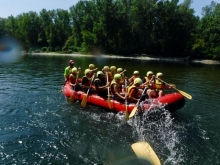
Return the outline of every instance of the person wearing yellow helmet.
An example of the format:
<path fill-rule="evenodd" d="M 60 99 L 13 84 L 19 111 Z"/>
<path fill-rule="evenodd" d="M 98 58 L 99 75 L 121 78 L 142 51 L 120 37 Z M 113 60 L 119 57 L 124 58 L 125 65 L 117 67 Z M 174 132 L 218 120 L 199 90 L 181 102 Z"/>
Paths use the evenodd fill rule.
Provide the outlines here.
<path fill-rule="evenodd" d="M 128 89 L 128 101 L 134 103 L 138 102 L 142 92 L 143 91 L 139 89 L 143 82 L 142 81 L 138 76 L 137 78 L 135 78 L 133 83 Z"/>
<path fill-rule="evenodd" d="M 96 75 L 97 75 L 97 77 L 94 81 L 95 89 L 96 89 L 96 93 L 100 96 L 104 98 L 107 98 L 108 90 L 108 88 L 109 84 L 106 84 L 106 80 L 104 76 L 104 73 L 102 71 L 98 71 Z"/>
<path fill-rule="evenodd" d="M 69 82 L 72 87 L 74 87 L 74 88 L 77 92 L 80 88 L 81 87 L 77 84 L 81 82 L 81 79 L 78 79 L 78 75 L 81 70 L 80 66 L 77 71 L 77 69 L 75 66 L 71 71 L 69 75 Z M 77 83 L 76 81 L 77 79 Z"/>
<path fill-rule="evenodd" d="M 108 80 L 111 81 L 112 81 L 111 71 L 110 70 L 109 66 L 104 66 L 102 70 L 104 74 L 105 79 L 107 79 L 107 75 L 108 76 Z"/>
<path fill-rule="evenodd" d="M 161 81 L 159 81 L 163 79 L 163 73 L 159 72 L 156 74 L 156 80 L 154 82 L 153 86 L 153 90 L 151 90 L 147 91 L 147 93 L 150 99 L 151 98 L 160 97 L 164 96 L 164 88 L 171 89 L 172 89 L 172 86 L 170 86 Z"/>
<path fill-rule="evenodd" d="M 127 80 L 127 77 L 125 75 L 126 69 L 123 70 L 122 68 L 118 68 L 117 71 L 118 74 L 121 74 L 122 78 L 121 81 L 120 85 L 121 83 L 121 88 L 123 91 L 123 93 L 125 89 L 123 88 L 125 88 L 123 84 L 125 84 L 125 77 Z"/>
<path fill-rule="evenodd" d="M 94 75 L 96 70 L 97 70 L 99 69 L 94 67 L 96 66 L 93 64 L 89 64 L 89 68 L 87 68 L 91 71 L 90 76 L 90 78 Z M 85 72 L 87 69 L 84 71 Z"/>
<path fill-rule="evenodd" d="M 89 69 L 91 70 L 95 69 L 95 65 L 93 64 L 89 64 Z"/>
<path fill-rule="evenodd" d="M 113 99 L 118 101 L 122 101 L 126 99 L 124 95 L 126 95 L 121 93 L 121 89 L 120 87 L 122 78 L 121 74 L 118 74 L 118 73 L 114 75 L 114 79 L 112 81 L 110 85 L 110 89 L 112 96 Z"/>
<path fill-rule="evenodd" d="M 154 83 L 154 75 L 152 71 L 148 71 L 146 74 L 146 77 L 143 78 L 143 82 L 142 86 L 146 86 L 149 88 L 147 89 L 152 89 L 152 87 Z"/>
<path fill-rule="evenodd" d="M 84 72 L 85 75 L 82 77 L 82 81 L 81 86 L 82 86 L 82 90 L 86 93 L 87 91 L 90 87 L 91 82 L 92 80 L 90 76 L 92 71 L 90 69 L 86 69 Z M 94 92 L 94 88 L 91 88 L 90 91 L 91 93 Z"/>
<path fill-rule="evenodd" d="M 110 76 L 109 81 L 112 81 L 115 74 L 117 73 L 116 66 L 112 66 L 110 67 L 111 77 Z"/>
<path fill-rule="evenodd" d="M 135 78 L 139 78 L 139 71 L 134 71 L 133 74 L 133 76 L 132 76 L 128 79 L 130 83 L 129 86 L 133 85 L 134 80 Z"/>

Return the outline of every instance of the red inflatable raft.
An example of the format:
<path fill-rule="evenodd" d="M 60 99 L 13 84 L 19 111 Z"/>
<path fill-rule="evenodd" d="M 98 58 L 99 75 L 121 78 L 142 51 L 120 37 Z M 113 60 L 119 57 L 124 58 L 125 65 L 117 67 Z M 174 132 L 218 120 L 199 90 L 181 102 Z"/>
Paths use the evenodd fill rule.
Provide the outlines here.
<path fill-rule="evenodd" d="M 185 99 L 184 98 L 180 93 L 174 92 L 175 93 L 167 94 L 160 98 L 156 98 L 152 100 L 151 104 L 144 103 L 143 108 L 145 110 L 149 110 L 152 104 L 157 105 L 165 105 L 165 108 L 171 112 L 174 112 L 183 107 L 185 103 Z M 110 109 L 108 101 L 108 99 L 105 99 L 97 95 L 93 94 L 92 94 L 90 95 L 89 95 L 87 100 L 87 104 L 90 104 L 101 107 L 102 108 L 108 109 L 112 111 L 121 112 L 119 111 L 125 112 L 126 110 L 126 106 L 125 104 L 114 100 L 110 100 L 110 102 L 112 109 Z M 67 82 L 65 86 L 63 88 L 63 92 L 66 97 L 69 98 L 73 95 L 74 96 L 74 100 L 77 100 L 82 101 L 82 100 L 86 94 L 87 93 L 85 93 L 81 91 L 77 91 L 77 92 L 73 90 L 71 85 Z M 128 104 L 128 109 L 129 113 L 132 111 L 135 106 L 135 104 L 131 104 Z"/>

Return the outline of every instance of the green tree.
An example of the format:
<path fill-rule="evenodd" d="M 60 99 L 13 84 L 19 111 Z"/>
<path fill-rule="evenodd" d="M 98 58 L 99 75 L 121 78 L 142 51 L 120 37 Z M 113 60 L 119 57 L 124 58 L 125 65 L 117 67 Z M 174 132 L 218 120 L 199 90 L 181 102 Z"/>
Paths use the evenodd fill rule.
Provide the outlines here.
<path fill-rule="evenodd" d="M 212 1 L 210 5 L 203 8 L 203 18 L 202 18 L 198 28 L 199 30 L 199 38 L 201 38 L 204 42 L 205 46 L 205 50 L 203 51 L 207 56 L 208 57 L 216 59 L 220 59 L 220 19 L 219 21 L 220 15 L 220 4 L 218 4 Z"/>

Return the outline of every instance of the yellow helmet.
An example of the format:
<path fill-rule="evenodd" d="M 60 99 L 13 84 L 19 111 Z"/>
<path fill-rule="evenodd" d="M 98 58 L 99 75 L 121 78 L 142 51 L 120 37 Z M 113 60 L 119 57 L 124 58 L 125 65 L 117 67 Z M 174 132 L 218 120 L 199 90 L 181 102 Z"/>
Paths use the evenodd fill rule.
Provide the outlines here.
<path fill-rule="evenodd" d="M 139 74 L 139 71 L 134 71 L 133 74 Z"/>
<path fill-rule="evenodd" d="M 121 74 L 115 74 L 114 77 L 115 80 L 121 80 L 122 78 Z"/>
<path fill-rule="evenodd" d="M 112 71 L 116 70 L 116 66 L 111 66 L 110 69 Z"/>
<path fill-rule="evenodd" d="M 95 65 L 93 64 L 89 64 L 89 69 L 94 69 L 95 67 Z"/>
<path fill-rule="evenodd" d="M 104 66 L 103 69 L 104 70 L 106 71 L 110 69 L 109 68 L 108 66 Z"/>
<path fill-rule="evenodd" d="M 149 76 L 151 73 L 153 76 L 153 72 L 152 71 L 148 71 L 146 75 L 147 76 Z"/>
<path fill-rule="evenodd" d="M 84 75 L 89 74 L 91 73 L 91 70 L 90 69 L 86 69 L 84 73 L 86 74 Z"/>
<path fill-rule="evenodd" d="M 159 76 L 163 76 L 163 73 L 159 72 L 156 74 L 157 79 Z"/>
<path fill-rule="evenodd" d="M 74 68 L 73 67 L 71 71 L 73 72 L 71 73 L 77 73 L 77 68 L 75 67 Z"/>
<path fill-rule="evenodd" d="M 98 78 L 99 75 L 103 75 L 105 74 L 101 71 L 98 71 L 96 75 L 97 75 Z"/>
<path fill-rule="evenodd" d="M 139 78 L 135 78 L 134 81 L 134 85 L 138 84 L 141 85 L 143 83 L 141 79 Z"/>
<path fill-rule="evenodd" d="M 118 68 L 117 71 L 117 73 L 119 73 L 123 71 L 123 69 L 122 68 Z"/>

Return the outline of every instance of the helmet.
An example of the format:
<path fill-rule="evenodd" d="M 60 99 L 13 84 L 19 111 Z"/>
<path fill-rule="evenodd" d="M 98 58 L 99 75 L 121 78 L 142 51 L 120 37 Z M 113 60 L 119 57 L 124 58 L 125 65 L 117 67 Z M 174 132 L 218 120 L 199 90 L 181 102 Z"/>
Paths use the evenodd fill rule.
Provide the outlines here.
<path fill-rule="evenodd" d="M 135 78 L 134 81 L 134 85 L 138 84 L 141 85 L 143 83 L 141 79 L 139 78 Z"/>
<path fill-rule="evenodd" d="M 70 60 L 69 63 L 70 64 L 74 64 L 74 60 Z"/>
<path fill-rule="evenodd" d="M 89 68 L 91 69 L 95 68 L 95 65 L 93 64 L 89 64 Z"/>
<path fill-rule="evenodd" d="M 139 74 L 139 71 L 134 71 L 133 74 Z"/>
<path fill-rule="evenodd" d="M 77 73 L 77 68 L 75 67 L 74 68 L 73 67 L 71 71 L 73 72 L 71 73 Z"/>
<path fill-rule="evenodd" d="M 86 74 L 84 75 L 89 74 L 91 73 L 91 70 L 90 69 L 86 69 L 84 73 Z"/>
<path fill-rule="evenodd" d="M 110 69 L 111 71 L 116 70 L 116 67 L 115 66 L 111 66 Z"/>
<path fill-rule="evenodd" d="M 103 70 L 107 71 L 105 70 L 109 70 L 109 67 L 108 66 L 104 66 L 103 69 Z"/>
<path fill-rule="evenodd" d="M 149 76 L 151 73 L 153 76 L 153 72 L 152 71 L 148 71 L 146 75 Z"/>
<path fill-rule="evenodd" d="M 157 79 L 159 76 L 163 76 L 164 75 L 160 72 L 159 71 L 156 75 Z"/>
<path fill-rule="evenodd" d="M 123 78 L 122 77 L 121 74 L 115 74 L 114 77 L 115 80 L 119 80 Z"/>
<path fill-rule="evenodd" d="M 105 74 L 101 71 L 98 71 L 97 74 L 97 78 L 99 75 L 103 75 Z"/>
<path fill-rule="evenodd" d="M 122 68 L 118 68 L 117 71 L 117 73 L 119 73 L 123 71 L 123 69 Z"/>

